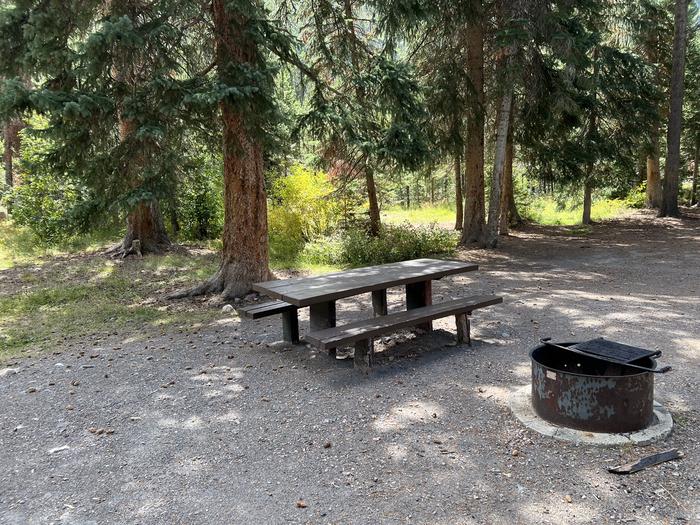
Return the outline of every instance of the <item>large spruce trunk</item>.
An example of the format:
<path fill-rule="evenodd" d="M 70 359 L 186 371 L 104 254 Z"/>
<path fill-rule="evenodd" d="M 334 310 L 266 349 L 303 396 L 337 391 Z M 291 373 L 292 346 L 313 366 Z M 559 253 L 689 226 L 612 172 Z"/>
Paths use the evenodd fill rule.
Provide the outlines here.
<path fill-rule="evenodd" d="M 454 166 L 455 188 L 455 200 L 456 204 L 455 223 L 455 230 L 462 230 L 463 226 L 463 192 L 462 194 L 463 180 L 461 166 L 461 155 L 458 151 L 454 156 Z"/>
<path fill-rule="evenodd" d="M 485 121 L 484 68 L 484 19 L 480 0 L 473 0 L 473 11 L 478 13 L 466 27 L 467 39 L 467 71 L 473 91 L 472 103 L 467 120 L 467 132 L 464 162 L 465 190 L 464 223 L 460 243 L 464 245 L 481 240 L 485 224 L 484 175 L 484 125 Z"/>
<path fill-rule="evenodd" d="M 651 140 L 651 150 L 646 160 L 646 208 L 660 208 L 662 203 L 662 189 L 659 162 L 659 135 L 655 133 Z"/>
<path fill-rule="evenodd" d="M 503 174 L 506 162 L 507 138 L 509 130 L 509 126 L 513 93 L 512 87 L 507 87 L 502 97 L 497 119 L 496 141 L 489 204 L 488 221 L 484 229 L 480 243 L 483 248 L 496 248 L 498 240 L 498 230 L 501 219 L 501 208 L 502 202 L 501 198 Z"/>
<path fill-rule="evenodd" d="M 668 124 L 667 133 L 667 152 L 663 184 L 663 198 L 659 216 L 668 216 L 677 217 L 681 216 L 678 204 L 679 177 L 680 165 L 680 142 L 682 123 L 682 110 L 684 90 L 684 79 L 688 6 L 688 0 L 676 0 L 675 6 L 674 36 Z"/>
<path fill-rule="evenodd" d="M 151 253 L 161 253 L 169 247 L 171 243 L 166 231 L 157 199 L 151 199 L 138 202 L 133 208 L 128 211 L 126 233 L 121 243 L 113 250 L 116 255 L 126 256 L 132 254 L 141 255 Z M 140 182 L 138 172 L 143 169 L 143 163 L 142 156 L 136 151 L 125 169 L 125 174 L 129 179 L 132 189 L 138 189 Z M 132 136 L 137 130 L 136 123 L 132 120 L 123 119 L 120 115 L 119 133 L 121 142 L 126 142 L 132 140 Z"/>
<path fill-rule="evenodd" d="M 160 253 L 171 244 L 164 225 L 159 205 L 157 200 L 140 201 L 129 213 L 127 217 L 127 230 L 121 245 L 123 254 L 128 254 L 134 244 L 134 241 L 139 240 L 137 245 L 141 254 L 148 253 Z"/>
<path fill-rule="evenodd" d="M 246 118 L 251 118 L 242 112 L 229 99 L 223 99 L 220 106 L 223 127 L 224 201 L 225 216 L 221 262 L 217 273 L 205 283 L 191 290 L 171 295 L 172 298 L 210 293 L 221 293 L 224 298 L 240 297 L 249 292 L 253 283 L 270 279 L 267 218 L 267 200 L 264 184 L 263 149 L 260 141 L 247 125 Z M 234 84 L 234 79 L 228 77 L 231 64 L 243 67 L 250 66 L 255 67 L 259 61 L 257 45 L 245 29 L 249 21 L 243 12 L 232 9 L 227 0 L 213 0 L 212 7 L 216 41 L 216 56 L 218 73 L 223 85 Z"/>
<path fill-rule="evenodd" d="M 123 257 L 132 254 L 160 253 L 170 247 L 171 243 L 166 231 L 157 199 L 141 200 L 128 210 L 126 223 L 126 231 L 121 243 L 109 252 Z M 123 99 L 118 99 L 117 104 L 118 128 L 120 143 L 129 147 L 129 154 L 123 168 L 123 174 L 131 190 L 137 192 L 143 183 L 142 173 L 145 168 L 145 157 L 141 140 L 137 138 L 138 124 L 134 119 L 125 117 Z M 112 67 L 112 73 L 117 81 L 128 86 L 134 86 L 146 82 L 145 73 L 146 57 L 142 55 L 135 58 L 118 55 Z M 116 16 L 127 16 L 132 20 L 136 20 L 144 8 L 143 0 L 112 0 L 105 3 L 105 8 L 109 14 Z"/>

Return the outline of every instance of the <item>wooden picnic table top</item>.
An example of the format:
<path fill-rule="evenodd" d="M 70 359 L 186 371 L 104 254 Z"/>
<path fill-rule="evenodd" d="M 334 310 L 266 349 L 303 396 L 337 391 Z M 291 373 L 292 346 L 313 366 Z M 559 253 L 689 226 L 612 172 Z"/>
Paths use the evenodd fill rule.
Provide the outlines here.
<path fill-rule="evenodd" d="M 273 298 L 283 300 L 296 306 L 301 307 L 401 285 L 442 278 L 444 276 L 478 270 L 478 265 L 461 261 L 424 258 L 400 262 L 359 268 L 317 276 L 298 279 L 287 279 L 262 282 L 253 285 L 254 290 Z"/>

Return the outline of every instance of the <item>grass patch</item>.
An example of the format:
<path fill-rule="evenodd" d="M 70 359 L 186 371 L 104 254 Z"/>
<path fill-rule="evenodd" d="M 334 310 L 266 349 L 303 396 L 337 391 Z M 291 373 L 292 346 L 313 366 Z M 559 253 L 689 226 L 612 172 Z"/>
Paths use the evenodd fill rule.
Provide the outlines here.
<path fill-rule="evenodd" d="M 407 222 L 413 225 L 428 225 L 432 223 L 449 223 L 453 224 L 455 220 L 455 210 L 452 206 L 440 205 L 438 206 L 425 206 L 407 209 L 398 207 L 389 208 L 382 211 L 381 216 L 383 221 L 388 224 L 401 224 Z"/>
<path fill-rule="evenodd" d="M 582 206 L 578 203 L 574 204 L 570 202 L 559 203 L 550 197 L 541 197 L 529 203 L 525 212 L 526 217 L 534 222 L 545 225 L 577 225 L 581 223 L 582 217 Z M 630 209 L 628 205 L 622 200 L 616 199 L 603 199 L 592 202 L 591 217 L 593 221 L 599 221 L 612 218 L 619 216 Z"/>
<path fill-rule="evenodd" d="M 75 237 L 64 241 L 55 246 L 49 247 L 43 246 L 40 240 L 29 228 L 16 225 L 10 220 L 0 221 L 0 270 L 31 264 L 40 264 L 45 257 L 88 251 L 97 251 L 117 242 L 120 238 L 114 232 L 104 231 L 99 231 Z"/>
<path fill-rule="evenodd" d="M 7 270 L 6 279 L 12 289 L 0 296 L 0 359 L 13 357 L 29 350 L 52 350 L 74 339 L 92 334 L 105 335 L 127 328 L 136 335 L 142 331 L 160 330 L 166 326 L 192 327 L 195 323 L 211 320 L 211 312 L 204 309 L 174 309 L 157 299 L 170 290 L 191 285 L 213 274 L 218 264 L 218 257 L 213 254 L 192 256 L 176 254 L 115 261 L 99 255 L 83 255 L 51 257 L 43 265 Z"/>

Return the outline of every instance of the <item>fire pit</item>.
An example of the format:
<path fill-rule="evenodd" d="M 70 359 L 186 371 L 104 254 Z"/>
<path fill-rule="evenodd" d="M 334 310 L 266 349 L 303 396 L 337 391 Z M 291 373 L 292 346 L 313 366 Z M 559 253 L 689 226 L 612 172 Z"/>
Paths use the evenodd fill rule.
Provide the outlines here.
<path fill-rule="evenodd" d="M 656 370 L 656 359 L 661 352 L 653 352 L 605 340 L 601 338 L 583 343 L 564 343 L 556 345 L 547 341 L 531 350 L 532 372 L 531 402 L 535 413 L 543 419 L 557 425 L 590 432 L 607 433 L 628 433 L 647 428 L 655 421 L 654 408 L 654 374 L 668 369 Z"/>

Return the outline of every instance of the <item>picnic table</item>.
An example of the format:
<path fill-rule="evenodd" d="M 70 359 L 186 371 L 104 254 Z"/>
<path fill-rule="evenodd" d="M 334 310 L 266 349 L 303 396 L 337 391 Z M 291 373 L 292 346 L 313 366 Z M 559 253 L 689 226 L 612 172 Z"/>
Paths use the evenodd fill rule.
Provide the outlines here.
<path fill-rule="evenodd" d="M 477 296 L 432 306 L 432 281 L 451 275 L 460 274 L 478 270 L 478 265 L 462 261 L 424 258 L 342 271 L 312 277 L 266 281 L 254 284 L 253 290 L 277 300 L 270 303 L 249 307 L 245 312 L 247 317 L 256 318 L 277 313 L 283 313 L 284 339 L 299 342 L 297 308 L 309 307 L 310 333 L 306 335 L 306 340 L 331 351 L 342 343 L 365 341 L 378 334 L 410 325 L 427 331 L 431 331 L 433 319 L 463 312 L 464 321 L 458 314 L 458 337 L 462 323 L 462 333 L 468 337 L 468 315 L 473 310 L 502 300 L 493 296 Z M 375 320 L 355 322 L 336 328 L 336 300 L 371 292 Z M 406 311 L 389 315 L 387 307 L 387 288 L 405 285 Z"/>

